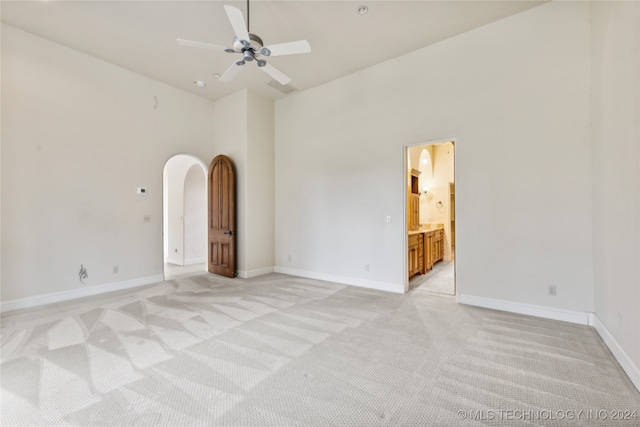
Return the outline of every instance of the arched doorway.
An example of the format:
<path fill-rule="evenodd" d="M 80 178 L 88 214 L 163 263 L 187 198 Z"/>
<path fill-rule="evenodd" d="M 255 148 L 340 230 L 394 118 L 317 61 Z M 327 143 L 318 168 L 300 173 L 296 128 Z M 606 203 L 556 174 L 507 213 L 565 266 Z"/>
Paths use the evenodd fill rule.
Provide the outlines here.
<path fill-rule="evenodd" d="M 163 170 L 163 248 L 164 274 L 165 280 L 202 272 L 206 272 L 207 246 L 207 199 L 206 166 L 201 160 L 194 156 L 185 154 L 179 154 L 170 158 L 165 164 Z"/>

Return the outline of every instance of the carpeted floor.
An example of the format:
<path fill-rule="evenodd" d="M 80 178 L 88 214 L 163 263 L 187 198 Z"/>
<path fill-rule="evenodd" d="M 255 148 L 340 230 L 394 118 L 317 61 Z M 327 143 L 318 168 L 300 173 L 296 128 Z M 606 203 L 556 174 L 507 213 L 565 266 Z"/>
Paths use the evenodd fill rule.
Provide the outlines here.
<path fill-rule="evenodd" d="M 156 426 L 335 426 L 564 425 L 640 425 L 640 412 L 631 420 L 612 421 L 613 415 L 633 417 L 633 411 L 640 411 L 640 395 L 592 328 L 588 327 L 460 305 L 451 297 L 415 292 L 401 295 L 275 274 L 252 279 L 226 279 L 205 273 L 136 289 L 3 314 L 1 332 L 1 425 Z"/>

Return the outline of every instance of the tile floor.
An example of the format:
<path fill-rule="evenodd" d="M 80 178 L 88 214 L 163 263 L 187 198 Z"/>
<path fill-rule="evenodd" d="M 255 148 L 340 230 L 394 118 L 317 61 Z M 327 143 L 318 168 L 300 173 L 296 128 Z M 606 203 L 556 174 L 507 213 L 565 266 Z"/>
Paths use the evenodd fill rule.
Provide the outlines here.
<path fill-rule="evenodd" d="M 423 275 L 417 275 L 412 278 L 409 283 L 410 290 L 415 290 L 426 291 L 449 295 L 455 295 L 454 282 L 454 262 L 448 262 L 442 261 L 435 264 L 432 269 Z"/>

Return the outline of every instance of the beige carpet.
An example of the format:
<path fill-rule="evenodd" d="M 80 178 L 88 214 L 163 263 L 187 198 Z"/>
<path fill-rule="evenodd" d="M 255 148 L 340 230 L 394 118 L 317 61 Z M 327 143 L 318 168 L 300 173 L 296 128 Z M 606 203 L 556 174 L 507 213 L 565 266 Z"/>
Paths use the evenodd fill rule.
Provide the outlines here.
<path fill-rule="evenodd" d="M 2 315 L 1 337 L 1 425 L 156 426 L 335 426 L 564 425 L 640 425 L 640 420 L 611 420 L 613 414 L 640 412 L 640 395 L 592 328 L 455 304 L 454 298 L 424 293 L 394 294 L 274 274 L 253 279 L 229 279 L 203 274 L 131 290 Z"/>

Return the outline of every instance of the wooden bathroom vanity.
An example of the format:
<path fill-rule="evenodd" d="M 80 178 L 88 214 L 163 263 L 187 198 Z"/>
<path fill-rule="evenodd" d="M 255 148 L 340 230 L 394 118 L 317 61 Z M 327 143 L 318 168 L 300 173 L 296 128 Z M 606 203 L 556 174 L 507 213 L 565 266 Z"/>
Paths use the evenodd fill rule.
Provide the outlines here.
<path fill-rule="evenodd" d="M 424 274 L 431 269 L 436 262 L 443 260 L 444 252 L 444 228 L 437 228 L 435 229 L 421 229 L 408 232 L 408 275 L 410 279 L 417 274 Z"/>

